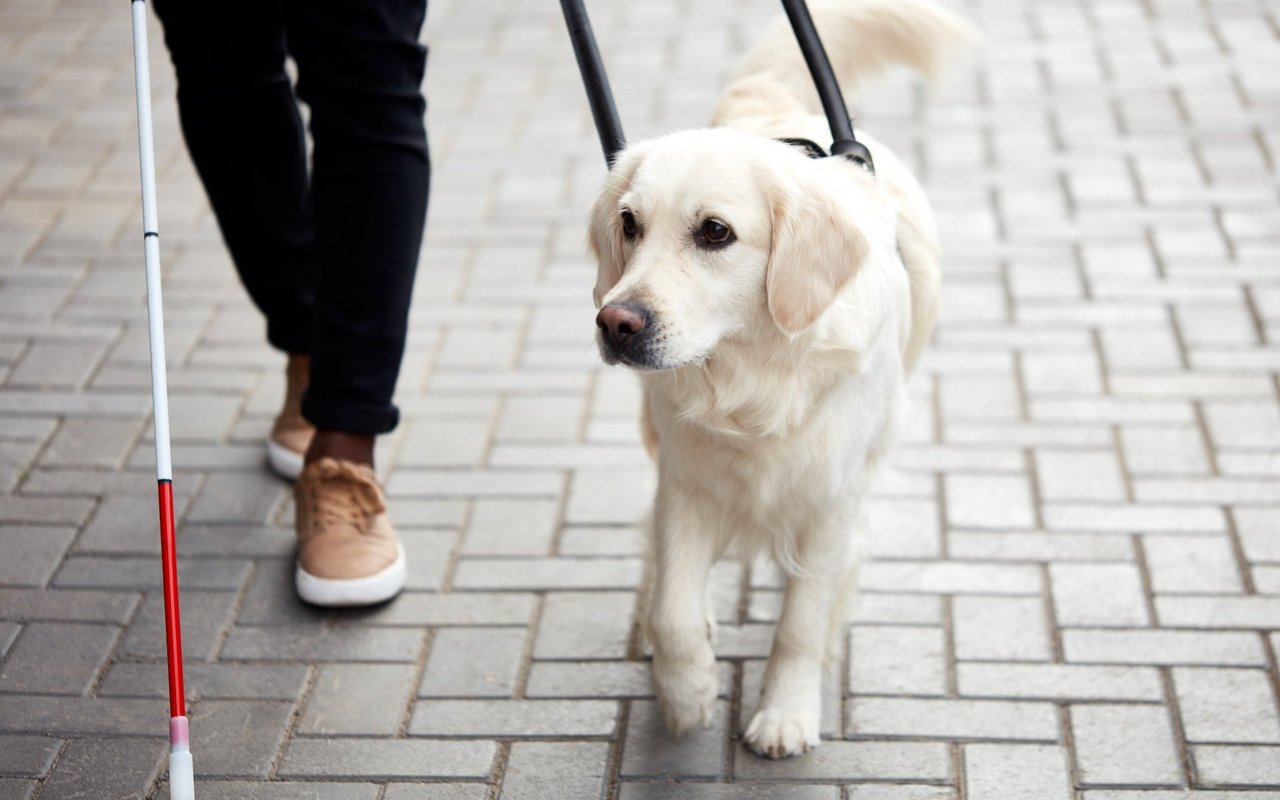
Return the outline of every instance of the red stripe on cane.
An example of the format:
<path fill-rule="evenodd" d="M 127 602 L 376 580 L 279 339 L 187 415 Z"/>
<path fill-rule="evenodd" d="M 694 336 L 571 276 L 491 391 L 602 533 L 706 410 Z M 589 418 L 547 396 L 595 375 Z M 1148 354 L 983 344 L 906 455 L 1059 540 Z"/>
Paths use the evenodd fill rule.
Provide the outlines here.
<path fill-rule="evenodd" d="M 181 624 L 179 603 L 175 521 L 172 482 L 167 480 L 159 480 L 158 489 L 166 642 L 171 717 L 186 717 L 181 636 Z"/>

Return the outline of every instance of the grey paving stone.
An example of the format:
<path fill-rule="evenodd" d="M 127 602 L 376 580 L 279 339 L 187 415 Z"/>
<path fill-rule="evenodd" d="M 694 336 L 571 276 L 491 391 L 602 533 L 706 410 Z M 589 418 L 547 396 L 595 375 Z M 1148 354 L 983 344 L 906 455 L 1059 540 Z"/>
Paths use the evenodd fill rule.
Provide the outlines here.
<path fill-rule="evenodd" d="M 153 470 L 149 469 L 141 472 L 109 471 L 95 469 L 63 468 L 48 470 L 38 468 L 32 471 L 23 485 L 25 495 L 38 499 L 52 500 L 77 499 L 80 503 L 105 496 L 127 496 L 149 508 L 156 503 L 157 489 Z M 184 495 L 198 487 L 203 476 L 184 470 L 180 465 L 174 476 L 175 495 Z"/>
<path fill-rule="evenodd" d="M 767 658 L 771 650 L 775 627 L 771 625 L 748 624 L 735 626 L 721 624 L 716 631 L 715 650 L 718 658 L 739 658 L 762 659 Z"/>
<path fill-rule="evenodd" d="M 1257 790 L 1230 791 L 1197 790 L 1191 793 L 1181 790 L 1146 790 L 1142 789 L 1130 790 L 1099 790 L 1087 791 L 1083 793 L 1084 800 L 1187 800 L 1191 798 L 1198 800 L 1275 800 L 1280 796 L 1280 792 L 1256 791 Z"/>
<path fill-rule="evenodd" d="M 6 558 L 0 562 L 0 585 L 11 586 L 44 586 L 57 567 L 75 535 L 74 529 L 48 526 L 21 526 L 6 524 L 0 532 L 0 545 L 6 554 Z"/>
<path fill-rule="evenodd" d="M 409 704 L 415 668 L 412 664 L 324 664 L 318 668 L 315 682 L 296 730 L 304 734 L 364 735 L 392 736 L 397 732 Z"/>
<path fill-rule="evenodd" d="M 647 697 L 653 694 L 649 663 L 644 662 L 594 661 L 590 662 L 538 662 L 531 665 L 525 692 L 530 698 L 563 697 L 601 698 L 610 697 Z"/>
<path fill-rule="evenodd" d="M 1258 640 L 1249 634 L 1217 631 L 1189 631 L 1132 629 L 1122 630 L 1100 630 L 1071 629 L 1061 632 L 1066 661 L 1084 663 L 1117 663 L 1164 665 L 1262 665 L 1264 658 Z"/>
<path fill-rule="evenodd" d="M 841 796 L 838 786 L 720 783 L 628 783 L 622 784 L 619 800 L 836 800 Z"/>
<path fill-rule="evenodd" d="M 408 570 L 406 589 L 413 590 L 436 591 L 441 590 L 445 572 L 449 568 L 451 556 L 457 540 L 457 533 L 451 532 L 420 530 L 400 530 L 399 535 L 406 552 Z M 396 511 L 392 508 L 393 520 Z"/>
<path fill-rule="evenodd" d="M 195 394 L 183 392 L 174 394 L 171 398 L 171 439 L 176 442 L 197 441 L 223 441 L 243 406 L 242 394 Z"/>
<path fill-rule="evenodd" d="M 626 654 L 631 631 L 635 598 L 631 592 L 555 593 L 548 594 L 545 598 L 533 654 L 535 659 L 583 659 L 622 658 Z"/>
<path fill-rule="evenodd" d="M 656 701 L 632 701 L 623 746 L 620 773 L 624 779 L 716 779 L 722 777 L 725 767 L 725 751 L 728 739 L 729 708 L 726 702 L 717 702 L 710 727 L 695 730 L 678 739 L 672 736 L 665 726 Z"/>
<path fill-rule="evenodd" d="M 532 473 L 527 471 L 479 470 L 472 471 L 407 469 L 403 468 L 395 471 L 384 487 L 393 500 L 393 508 L 397 499 L 403 497 L 452 499 L 462 497 L 541 498 L 555 497 L 559 494 L 563 483 L 563 476 L 557 472 Z"/>
<path fill-rule="evenodd" d="M 18 365 L 9 375 L 6 385 L 11 387 L 72 388 L 80 386 L 88 377 L 90 372 L 104 353 L 105 343 L 82 343 L 38 341 L 32 345 Z"/>
<path fill-rule="evenodd" d="M 488 784 L 472 783 L 430 783 L 414 784 L 392 783 L 387 785 L 383 800 L 486 800 L 490 794 Z"/>
<path fill-rule="evenodd" d="M 47 774 L 63 744 L 62 740 L 56 738 L 28 736 L 0 735 L 0 776 L 22 778 L 42 778 Z"/>
<path fill-rule="evenodd" d="M 399 467 L 480 467 L 488 446 L 490 429 L 488 421 L 468 421 L 460 420 L 440 421 L 419 419 L 412 420 L 396 460 Z"/>
<path fill-rule="evenodd" d="M 592 700 L 424 700 L 417 703 L 409 727 L 409 735 L 420 736 L 548 737 L 607 736 L 614 732 L 618 708 L 617 703 Z"/>
<path fill-rule="evenodd" d="M 123 624 L 129 620 L 141 597 L 134 592 L 62 591 L 47 589 L 16 589 L 0 588 L 0 618 L 22 621 L 92 622 Z"/>
<path fill-rule="evenodd" d="M 288 747 L 278 773 L 283 777 L 331 776 L 349 778 L 396 779 L 433 778 L 488 778 L 496 751 L 494 742 L 333 738 L 323 739 L 295 738 Z"/>
<path fill-rule="evenodd" d="M 181 552 L 190 557 L 205 556 L 254 558 L 265 557 L 291 558 L 295 552 L 296 536 L 292 528 L 277 527 L 266 525 L 239 525 L 233 526 L 184 524 L 180 522 Z"/>
<path fill-rule="evenodd" d="M 941 598 L 937 596 L 860 591 L 856 596 L 849 620 L 856 624 L 915 625 L 941 625 L 943 617 Z M 761 593 L 757 591 L 752 593 L 752 600 Z"/>
<path fill-rule="evenodd" d="M 1267 673 L 1261 670 L 1198 668 L 1172 669 L 1173 683 L 1181 715 L 1184 734 L 1188 742 L 1227 742 L 1280 744 L 1280 718 L 1277 714 L 1277 700 Z"/>
<path fill-rule="evenodd" d="M 393 518 L 397 525 L 404 527 L 437 528 L 457 529 L 462 526 L 466 517 L 469 503 L 461 499 L 442 499 L 438 498 L 426 499 L 415 496 L 397 497 L 391 501 Z"/>
<path fill-rule="evenodd" d="M 53 772 L 45 784 L 42 794 L 54 798 L 92 797 L 107 800 L 131 800 L 144 796 L 167 750 L 165 743 L 159 739 L 105 738 L 97 740 L 73 739 L 68 743 Z"/>
<path fill-rule="evenodd" d="M 847 787 L 847 800 L 953 800 L 955 793 L 950 787 L 927 786 L 896 784 L 858 784 Z"/>
<path fill-rule="evenodd" d="M 1182 779 L 1167 709 L 1157 706 L 1074 705 L 1070 708 L 1079 779 L 1082 785 L 1116 785 L 1127 784 L 1157 787 L 1161 785 L 1181 785 Z"/>
<path fill-rule="evenodd" d="M 1057 741 L 1059 737 L 1057 716 L 1052 705 L 1038 702 L 858 697 L 851 700 L 847 707 L 847 735 L 864 737 L 877 736 L 911 736 L 921 738 Z"/>
<path fill-rule="evenodd" d="M 560 395 L 556 396 L 520 396 L 510 397 L 505 400 L 496 433 L 497 441 L 564 441 L 576 438 L 583 414 L 584 399 L 576 395 Z"/>
<path fill-rule="evenodd" d="M 1209 787 L 1244 786 L 1274 786 L 1280 783 L 1280 748 L 1263 746 L 1235 745 L 1198 745 L 1191 748 L 1200 785 Z"/>
<path fill-rule="evenodd" d="M 1069 772 L 1069 756 L 1063 747 L 1045 745 L 970 744 L 964 747 L 966 786 L 966 797 L 975 800 L 1053 800 L 1058 797 L 1067 800 L 1073 797 L 1072 784 Z"/>
<path fill-rule="evenodd" d="M 566 522 L 577 525 L 634 524 L 648 512 L 656 484 L 656 477 L 652 468 L 645 467 L 631 470 L 603 472 L 594 470 L 575 472 L 571 482 L 568 505 L 565 514 Z"/>
<path fill-rule="evenodd" d="M 1195 537 L 1146 535 L 1142 539 L 1150 571 L 1153 591 L 1162 594 L 1185 593 L 1236 593 L 1242 590 L 1239 573 L 1236 565 L 1229 538 L 1225 536 Z"/>
<path fill-rule="evenodd" d="M 500 626 L 523 625 L 531 622 L 535 604 L 534 594 L 507 592 L 495 593 L 473 592 L 440 594 L 432 593 L 405 592 L 392 603 L 370 613 L 366 620 L 372 624 L 442 626 L 478 626 L 493 625 Z"/>
<path fill-rule="evenodd" d="M 419 697 L 509 697 L 513 695 L 524 653 L 524 644 L 528 631 L 524 628 L 451 628 L 438 631 L 432 638 L 431 649 L 418 692 Z"/>
<path fill-rule="evenodd" d="M 34 780 L 28 780 L 12 778 L 0 778 L 0 798 L 7 800 L 28 800 L 33 797 L 35 791 L 39 784 Z"/>
<path fill-rule="evenodd" d="M 527 559 L 523 560 L 466 558 L 460 561 L 454 580 L 457 589 L 523 590 L 539 590 L 615 589 L 636 586 L 640 576 L 640 563 L 635 559 L 600 558 L 596 559 Z"/>
<path fill-rule="evenodd" d="M 230 624 L 236 598 L 235 594 L 228 592 L 189 591 L 182 589 L 179 602 L 181 615 L 184 659 L 210 658 L 221 641 L 224 632 Z M 162 594 L 158 591 L 146 595 L 141 608 L 125 636 L 122 652 L 130 656 L 146 659 L 161 659 L 165 658 L 164 603 Z"/>
<path fill-rule="evenodd" d="M 5 656 L 23 627 L 16 623 L 0 622 L 0 660 Z"/>
<path fill-rule="evenodd" d="M 1142 626 L 1150 623 L 1141 578 L 1135 564 L 1053 564 L 1049 566 L 1056 621 L 1062 626 L 1105 626 L 1109 627 Z"/>
<path fill-rule="evenodd" d="M 977 697 L 1060 700 L 1138 700 L 1161 702 L 1164 695 L 1159 673 L 1154 667 L 1135 666 L 996 663 L 962 663 L 956 665 L 956 682 L 960 694 Z"/>
<path fill-rule="evenodd" d="M 0 669 L 0 692 L 82 694 L 90 688 L 120 635 L 120 629 L 114 626 L 65 623 L 32 622 L 26 625 Z"/>
<path fill-rule="evenodd" d="M 65 420 L 50 441 L 40 459 L 41 465 L 49 467 L 64 466 L 118 468 L 135 441 L 143 426 L 142 419 L 125 419 L 82 417 L 73 417 Z"/>
<path fill-rule="evenodd" d="M 70 556 L 63 564 L 53 582 L 59 588 L 129 590 L 157 590 L 163 585 L 158 555 L 152 558 L 122 557 Z M 238 591 L 243 585 L 249 573 L 250 562 L 217 559 L 179 560 L 179 585 L 182 590 L 203 590 Z"/>
<path fill-rule="evenodd" d="M 463 545 L 463 553 L 470 555 L 520 555 L 543 556 L 548 555 L 558 516 L 559 502 L 547 500 L 522 500 L 480 499 L 474 503 Z"/>
<path fill-rule="evenodd" d="M 75 551 L 81 553 L 144 554 L 159 556 L 159 543 L 157 512 L 154 503 L 138 497 L 123 495 L 109 495 L 104 498 L 76 542 Z M 180 517 L 190 496 L 180 486 L 174 492 L 184 492 L 175 497 L 176 514 Z M 187 548 L 188 540 L 184 534 L 182 543 L 184 554 L 188 552 Z"/>
<path fill-rule="evenodd" d="M 301 696 L 307 679 L 307 667 L 300 664 L 193 663 L 188 660 L 184 667 L 186 692 L 189 699 L 235 699 L 296 700 Z M 117 662 L 109 670 L 96 691 L 99 697 L 167 697 L 167 671 L 164 662 Z"/>
<path fill-rule="evenodd" d="M 270 661 L 341 661 L 410 662 L 415 661 L 424 636 L 420 631 L 382 628 L 364 628 L 349 626 L 334 628 L 321 628 L 301 626 L 273 626 L 269 627 L 235 627 L 221 650 L 221 658 Z"/>
<path fill-rule="evenodd" d="M 1040 592 L 1041 577 L 1037 568 L 1030 565 L 972 562 L 931 561 L 927 562 L 869 562 L 860 571 L 860 586 L 865 590 L 875 591 L 972 594 L 1035 595 Z"/>
<path fill-rule="evenodd" d="M 270 782 L 206 780 L 200 783 L 201 798 L 211 800 L 375 800 L 380 786 L 370 783 L 344 783 Z"/>
<path fill-rule="evenodd" d="M 282 742 L 293 708 L 290 702 L 202 700 L 189 711 L 193 759 L 197 775 L 210 778 L 241 777 L 267 778 Z"/>
<path fill-rule="evenodd" d="M 284 500 L 286 491 L 278 479 L 264 471 L 251 473 L 214 473 L 207 477 L 199 494 L 189 509 L 186 519 L 187 523 L 249 524 L 266 522 Z"/>
<path fill-rule="evenodd" d="M 1127 561 L 1133 558 L 1133 544 L 1125 538 L 1105 534 L 1028 532 L 982 532 L 952 531 L 947 535 L 948 553 L 952 558 L 969 559 L 1050 562 L 1105 561 Z"/>
<path fill-rule="evenodd" d="M 781 761 L 762 759 L 739 745 L 735 757 L 735 778 L 751 780 L 882 781 L 945 781 L 951 773 L 946 744 L 938 742 L 893 742 L 877 741 L 851 742 L 829 741 L 802 756 Z"/>
<path fill-rule="evenodd" d="M 317 624 L 328 620 L 345 618 L 345 612 L 316 607 L 302 602 L 297 598 L 294 586 L 295 562 L 291 556 L 287 559 L 262 559 L 254 563 L 253 572 L 248 582 L 248 587 L 240 603 L 235 623 L 240 626 Z"/>
<path fill-rule="evenodd" d="M 948 522 L 958 527 L 974 527 L 990 529 L 1027 528 L 1035 524 L 1029 488 L 1026 478 L 1019 476 L 997 476 L 951 475 L 946 480 Z"/>
<path fill-rule="evenodd" d="M 1184 627 L 1210 629 L 1230 628 L 1269 629 L 1280 627 L 1280 597 L 1256 595 L 1250 596 L 1221 596 L 1156 596 L 1155 601 L 1156 612 L 1161 624 L 1173 627 Z"/>
<path fill-rule="evenodd" d="M 849 657 L 849 687 L 853 693 L 870 694 L 943 695 L 946 691 L 946 646 L 941 628 L 895 626 L 854 626 L 850 634 Z"/>
<path fill-rule="evenodd" d="M 997 597 L 980 597 L 960 596 L 953 600 L 952 608 L 955 657 L 961 660 L 1043 661 L 1050 659 L 1049 635 L 1046 629 L 1044 604 L 1040 598 Z"/>
<path fill-rule="evenodd" d="M 500 797 L 506 800 L 537 800 L 548 797 L 600 797 L 609 769 L 609 745 L 603 742 L 518 742 L 512 745 L 504 777 Z"/>
<path fill-rule="evenodd" d="M 87 735 L 104 734 L 129 736 L 167 735 L 164 718 L 156 719 L 154 700 L 104 699 L 64 696 L 0 695 L 0 732 L 45 735 Z"/>

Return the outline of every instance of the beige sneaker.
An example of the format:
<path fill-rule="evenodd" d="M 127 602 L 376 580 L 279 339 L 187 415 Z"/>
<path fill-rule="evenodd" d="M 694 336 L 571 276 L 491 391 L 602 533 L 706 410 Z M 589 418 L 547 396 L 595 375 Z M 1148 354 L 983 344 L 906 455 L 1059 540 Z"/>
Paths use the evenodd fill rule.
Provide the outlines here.
<path fill-rule="evenodd" d="M 301 414 L 301 400 L 309 380 L 309 357 L 304 355 L 289 355 L 286 370 L 286 392 L 284 405 L 266 441 L 268 461 L 271 470 L 281 477 L 290 480 L 296 480 L 303 468 L 304 457 L 316 430 Z"/>
<path fill-rule="evenodd" d="M 298 549 L 295 579 L 297 593 L 306 602 L 322 606 L 351 606 L 376 604 L 390 599 L 402 590 L 406 577 L 406 558 L 387 513 L 385 496 L 372 469 L 364 465 L 323 457 L 306 466 L 295 483 L 296 521 Z"/>

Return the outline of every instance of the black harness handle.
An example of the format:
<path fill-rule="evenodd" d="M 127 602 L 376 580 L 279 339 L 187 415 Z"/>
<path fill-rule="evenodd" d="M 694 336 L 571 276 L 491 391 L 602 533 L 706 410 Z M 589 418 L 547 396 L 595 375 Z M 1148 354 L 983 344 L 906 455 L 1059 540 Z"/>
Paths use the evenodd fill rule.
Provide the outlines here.
<path fill-rule="evenodd" d="M 782 0 L 782 4 L 817 89 L 833 138 L 831 149 L 832 155 L 844 155 L 874 174 L 874 164 L 869 150 L 855 138 L 850 118 L 836 77 L 805 0 Z"/>
<path fill-rule="evenodd" d="M 839 85 L 805 0 L 782 0 L 783 6 L 818 92 L 833 138 L 831 154 L 847 157 L 874 174 L 874 164 L 869 149 L 856 140 Z M 606 73 L 583 1 L 579 0 L 561 0 L 561 5 L 587 94 L 594 121 L 607 165 L 612 166 L 617 154 L 625 145 L 625 139 Z M 799 140 L 782 140 L 792 144 Z"/>
<path fill-rule="evenodd" d="M 607 165 L 611 167 L 618 152 L 625 147 L 625 138 L 607 76 L 587 13 L 582 0 L 561 0 L 561 5 L 579 68 L 586 90 L 594 121 Z"/>

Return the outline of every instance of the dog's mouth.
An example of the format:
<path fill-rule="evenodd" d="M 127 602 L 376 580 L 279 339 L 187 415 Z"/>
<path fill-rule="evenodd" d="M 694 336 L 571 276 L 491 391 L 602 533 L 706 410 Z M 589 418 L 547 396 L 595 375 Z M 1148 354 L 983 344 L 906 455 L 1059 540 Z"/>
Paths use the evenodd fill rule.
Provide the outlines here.
<path fill-rule="evenodd" d="M 602 359 L 609 365 L 622 365 L 641 370 L 657 370 L 669 368 L 650 345 L 650 337 L 621 343 L 612 341 L 599 334 L 597 338 Z"/>
<path fill-rule="evenodd" d="M 662 337 L 647 336 L 641 339 L 623 344 L 618 344 L 598 335 L 597 340 L 602 359 L 611 366 L 620 365 L 643 371 L 666 371 L 675 370 L 689 365 L 706 361 L 712 354 L 676 361 L 669 358 L 660 347 Z"/>

